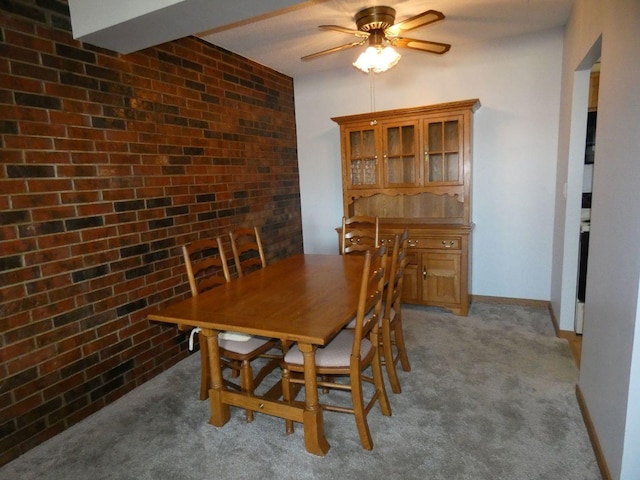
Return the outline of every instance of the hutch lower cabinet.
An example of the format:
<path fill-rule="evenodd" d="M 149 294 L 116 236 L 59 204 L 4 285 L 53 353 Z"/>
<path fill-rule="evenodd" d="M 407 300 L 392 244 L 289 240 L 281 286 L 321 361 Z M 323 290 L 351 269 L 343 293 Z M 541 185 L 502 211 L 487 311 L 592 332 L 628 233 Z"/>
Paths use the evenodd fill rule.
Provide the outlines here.
<path fill-rule="evenodd" d="M 395 233 L 401 233 L 406 226 L 409 230 L 409 264 L 405 272 L 403 302 L 443 307 L 459 315 L 468 315 L 469 300 L 471 217 L 471 150 L 472 116 L 480 105 L 478 99 L 457 102 L 333 118 L 340 126 L 342 163 L 343 207 L 345 216 L 363 215 L 379 217 L 381 242 L 392 243 Z"/>

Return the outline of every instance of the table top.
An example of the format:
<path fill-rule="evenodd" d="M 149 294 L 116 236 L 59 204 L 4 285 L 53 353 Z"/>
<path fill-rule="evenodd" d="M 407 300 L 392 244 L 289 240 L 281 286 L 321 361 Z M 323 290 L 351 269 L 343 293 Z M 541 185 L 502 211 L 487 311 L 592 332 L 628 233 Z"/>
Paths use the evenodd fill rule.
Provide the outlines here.
<path fill-rule="evenodd" d="M 217 330 L 228 330 L 318 345 L 324 345 L 356 315 L 364 257 L 357 255 L 312 255 L 300 254 L 279 261 L 199 295 L 169 306 L 147 317 L 151 320 Z"/>

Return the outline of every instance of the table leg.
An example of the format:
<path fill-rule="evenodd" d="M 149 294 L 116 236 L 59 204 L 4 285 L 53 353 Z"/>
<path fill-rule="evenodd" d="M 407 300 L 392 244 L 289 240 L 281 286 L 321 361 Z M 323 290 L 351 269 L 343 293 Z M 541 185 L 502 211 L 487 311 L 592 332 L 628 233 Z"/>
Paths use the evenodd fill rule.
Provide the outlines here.
<path fill-rule="evenodd" d="M 209 391 L 209 396 L 211 415 L 209 423 L 215 426 L 222 427 L 230 418 L 230 409 L 229 405 L 222 402 L 221 394 L 224 388 L 218 343 L 218 331 L 203 328 L 200 333 L 206 338 L 206 347 L 208 351 L 209 367 L 211 378 L 211 387 Z"/>
<path fill-rule="evenodd" d="M 315 354 L 316 346 L 308 344 L 299 343 L 298 347 L 303 356 L 304 368 L 305 394 L 305 407 L 303 415 L 303 422 L 305 445 L 307 451 L 315 455 L 324 456 L 328 451 L 330 446 L 326 439 L 324 432 L 323 410 L 319 405 L 315 367 Z"/>

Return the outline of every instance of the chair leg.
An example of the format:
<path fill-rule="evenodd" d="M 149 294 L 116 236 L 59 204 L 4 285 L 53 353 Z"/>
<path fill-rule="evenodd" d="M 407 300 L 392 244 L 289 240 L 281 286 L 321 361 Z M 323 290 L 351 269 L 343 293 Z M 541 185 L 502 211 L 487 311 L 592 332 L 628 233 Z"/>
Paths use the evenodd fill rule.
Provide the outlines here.
<path fill-rule="evenodd" d="M 210 384 L 209 364 L 208 357 L 208 351 L 206 347 L 206 343 L 204 341 L 200 343 L 201 369 L 201 374 L 200 397 L 199 395 L 200 400 L 206 400 L 208 397 L 208 391 Z"/>
<path fill-rule="evenodd" d="M 380 348 L 375 349 L 374 357 L 372 360 L 371 367 L 373 375 L 374 384 L 380 405 L 381 413 L 386 416 L 391 416 L 391 410 L 387 395 L 383 378 L 380 357 Z M 380 345 L 377 343 L 373 343 L 373 341 L 379 342 L 376 334 L 371 340 L 373 345 Z"/>
<path fill-rule="evenodd" d="M 252 370 L 249 360 L 244 360 L 241 365 L 240 378 L 241 389 L 244 393 L 253 394 L 253 379 Z M 247 423 L 251 423 L 254 419 L 254 413 L 252 410 L 246 409 L 246 419 Z"/>
<path fill-rule="evenodd" d="M 396 346 L 402 367 L 405 372 L 411 371 L 410 363 L 407 355 L 403 332 L 402 321 L 400 316 L 397 317 L 394 328 L 394 333 Z"/>
<path fill-rule="evenodd" d="M 291 400 L 291 395 L 292 397 L 290 378 L 290 372 L 287 368 L 283 368 L 282 373 L 282 391 L 283 401 L 288 404 Z M 286 434 L 289 435 L 294 433 L 294 428 L 293 421 L 289 419 L 285 419 Z"/>
<path fill-rule="evenodd" d="M 351 391 L 354 415 L 362 446 L 365 450 L 373 450 L 373 443 L 366 417 L 362 387 L 362 382 L 360 378 L 360 373 L 358 372 L 355 376 L 352 372 L 351 381 Z"/>
<path fill-rule="evenodd" d="M 393 342 L 390 323 L 390 319 L 383 319 L 382 324 L 382 343 L 381 341 L 382 349 L 381 353 L 385 364 L 389 381 L 391 388 L 394 393 L 401 393 L 401 388 L 395 366 L 392 346 Z"/>

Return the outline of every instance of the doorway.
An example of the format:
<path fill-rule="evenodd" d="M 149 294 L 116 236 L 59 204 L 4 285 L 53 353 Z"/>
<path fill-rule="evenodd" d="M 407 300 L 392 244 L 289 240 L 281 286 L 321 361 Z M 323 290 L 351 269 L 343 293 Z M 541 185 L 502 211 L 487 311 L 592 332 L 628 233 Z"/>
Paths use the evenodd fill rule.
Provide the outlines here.
<path fill-rule="evenodd" d="M 586 288 L 590 231 L 594 165 L 595 159 L 597 121 L 597 111 L 600 65 L 598 60 L 592 67 L 590 73 L 589 92 L 584 161 L 583 170 L 579 241 L 578 260 L 578 274 L 575 317 L 574 326 L 576 335 L 582 335 L 583 331 L 585 302 L 586 298 Z"/>
<path fill-rule="evenodd" d="M 583 187 L 591 182 L 585 182 L 586 130 L 587 128 L 592 69 L 600 57 L 602 41 L 600 36 L 580 63 L 576 66 L 571 83 L 570 118 L 566 125 L 568 130 L 560 133 L 565 137 L 560 147 L 566 148 L 566 168 L 564 173 L 560 164 L 558 183 L 559 202 L 563 201 L 563 209 L 557 217 L 556 231 L 560 242 L 557 248 L 557 265 L 560 270 L 557 288 L 558 297 L 553 300 L 555 311 L 560 314 L 555 318 L 558 335 L 568 340 L 578 363 L 580 359 L 582 335 L 575 332 L 576 308 L 585 309 L 580 314 L 584 321 L 584 333 L 588 332 L 589 319 L 588 310 L 588 292 L 583 305 L 578 307 L 578 293 L 580 234 L 582 211 Z M 587 177 L 591 167 L 587 167 L 586 172 Z M 597 85 L 593 82 L 593 91 Z M 588 225 L 590 230 L 594 225 Z M 590 289 L 585 287 L 585 293 Z"/>

